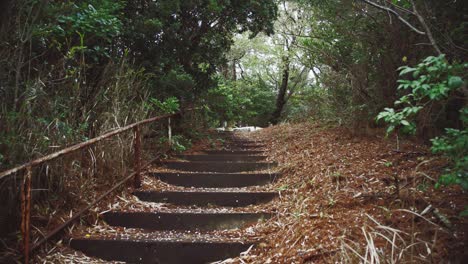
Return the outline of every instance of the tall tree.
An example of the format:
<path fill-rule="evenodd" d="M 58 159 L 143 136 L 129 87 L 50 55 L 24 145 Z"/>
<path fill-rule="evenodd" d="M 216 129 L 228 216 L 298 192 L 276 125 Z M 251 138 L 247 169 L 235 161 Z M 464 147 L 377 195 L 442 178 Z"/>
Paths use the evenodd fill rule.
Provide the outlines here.
<path fill-rule="evenodd" d="M 296 58 L 302 56 L 297 48 L 298 39 L 303 35 L 306 29 L 305 19 L 306 15 L 296 4 L 288 1 L 282 1 L 280 5 L 280 15 L 275 25 L 277 33 L 273 39 L 273 43 L 278 46 L 280 51 L 279 55 L 280 65 L 280 70 L 279 77 L 280 81 L 277 87 L 277 92 L 276 107 L 271 117 L 270 121 L 272 124 L 276 124 L 280 121 L 282 113 L 287 102 L 294 93 L 299 83 L 304 80 L 304 75 L 307 75 L 309 71 L 304 71 L 306 70 Z M 292 70 L 296 75 L 291 74 Z M 298 71 L 299 67 L 303 70 Z"/>
<path fill-rule="evenodd" d="M 306 19 L 307 15 L 294 3 L 282 1 L 279 7 L 279 17 L 275 24 L 275 35 L 271 36 L 261 34 L 249 41 L 246 35 L 238 35 L 235 39 L 235 44 L 232 50 L 235 53 L 230 55 L 231 57 L 235 54 L 241 54 L 241 59 L 238 60 L 238 68 L 241 78 L 249 80 L 255 80 L 253 84 L 269 87 L 276 96 L 273 108 L 269 115 L 268 122 L 274 124 L 278 123 L 282 119 L 282 115 L 289 100 L 301 87 L 307 86 L 312 82 L 309 77 L 310 69 L 301 62 L 301 58 L 303 54 L 298 47 L 298 41 L 306 30 Z"/>

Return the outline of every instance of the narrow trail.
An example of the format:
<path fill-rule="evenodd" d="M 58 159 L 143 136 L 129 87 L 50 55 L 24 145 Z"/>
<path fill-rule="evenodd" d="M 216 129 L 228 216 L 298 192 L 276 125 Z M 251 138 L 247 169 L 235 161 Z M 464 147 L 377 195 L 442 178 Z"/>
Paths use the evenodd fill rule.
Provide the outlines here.
<path fill-rule="evenodd" d="M 160 165 L 167 169 L 160 171 L 151 172 L 146 176 L 164 182 L 167 186 L 166 190 L 147 186 L 132 193 L 143 203 L 164 203 L 173 206 L 165 210 L 112 210 L 104 213 L 103 218 L 110 227 L 115 227 L 116 232 L 80 236 L 70 239 L 70 247 L 87 255 L 109 261 L 119 261 L 135 263 L 203 263 L 217 261 L 235 257 L 250 249 L 252 245 L 260 242 L 252 232 L 247 235 L 243 232 L 226 232 L 226 230 L 245 230 L 257 222 L 270 218 L 271 212 L 254 209 L 256 205 L 268 203 L 277 196 L 277 192 L 268 191 L 267 186 L 280 175 L 272 171 L 277 163 L 267 162 L 262 150 L 265 146 L 257 141 L 242 139 L 231 133 L 225 133 L 224 150 L 214 150 L 206 149 L 197 153 L 181 155 L 172 160 L 163 161 Z"/>

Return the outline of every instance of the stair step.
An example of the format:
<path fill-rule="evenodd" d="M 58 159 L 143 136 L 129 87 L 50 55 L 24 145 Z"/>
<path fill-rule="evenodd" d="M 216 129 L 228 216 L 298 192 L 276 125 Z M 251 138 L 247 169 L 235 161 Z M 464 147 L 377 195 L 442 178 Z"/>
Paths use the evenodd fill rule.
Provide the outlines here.
<path fill-rule="evenodd" d="M 197 230 L 202 231 L 232 229 L 239 228 L 247 224 L 254 223 L 258 220 L 271 217 L 271 215 L 266 213 L 181 213 L 172 213 L 134 212 L 108 212 L 104 214 L 104 219 L 110 226 L 118 226 L 130 228 L 139 228 L 155 230 Z"/>
<path fill-rule="evenodd" d="M 199 264 L 217 261 L 235 257 L 246 250 L 253 245 L 253 242 L 218 242 L 196 241 L 176 241 L 158 240 L 146 238 L 139 238 L 135 239 L 124 237 L 116 237 L 114 238 L 86 238 L 72 239 L 69 244 L 73 249 L 81 251 L 88 255 L 110 261 L 122 261 L 132 263 L 150 263 L 169 264 L 190 263 Z"/>
<path fill-rule="evenodd" d="M 232 138 L 227 138 L 226 141 L 233 142 L 250 143 L 262 143 L 265 141 L 261 140 L 257 140 L 241 138 L 235 137 L 230 137 Z"/>
<path fill-rule="evenodd" d="M 261 150 L 205 150 L 204 152 L 211 155 L 211 154 L 222 155 L 260 155 L 265 153 L 265 151 Z"/>
<path fill-rule="evenodd" d="M 224 145 L 223 149 L 219 149 L 221 150 L 230 151 L 260 151 L 265 152 L 264 147 L 255 147 L 247 146 L 229 145 Z"/>
<path fill-rule="evenodd" d="M 179 186 L 190 187 L 215 188 L 244 187 L 248 186 L 263 185 L 273 182 L 281 176 L 277 173 L 267 174 L 269 173 L 251 173 L 247 174 L 237 173 L 218 173 L 214 174 L 208 173 L 151 173 L 151 175 L 166 183 Z"/>
<path fill-rule="evenodd" d="M 224 142 L 225 144 L 236 145 L 260 145 L 264 146 L 267 145 L 263 142 L 259 141 L 253 141 L 235 140 L 229 140 Z"/>
<path fill-rule="evenodd" d="M 278 194 L 274 192 L 179 192 L 169 191 L 165 192 L 145 191 L 137 191 L 133 193 L 142 201 L 170 203 L 176 205 L 192 205 L 205 206 L 211 204 L 221 206 L 231 206 L 235 207 L 246 206 L 253 204 L 265 203 L 271 201 Z"/>
<path fill-rule="evenodd" d="M 225 143 L 224 146 L 232 148 L 247 149 L 261 149 L 266 147 L 267 146 L 263 144 L 249 143 Z"/>
<path fill-rule="evenodd" d="M 161 164 L 168 168 L 178 170 L 184 171 L 205 172 L 226 172 L 228 173 L 235 172 L 252 171 L 268 169 L 275 167 L 278 164 L 271 162 L 238 162 L 234 163 L 224 162 L 215 162 L 217 161 L 210 162 L 192 161 L 188 162 L 172 161 L 165 161 L 161 163 Z"/>
<path fill-rule="evenodd" d="M 194 154 L 190 155 L 179 155 L 176 157 L 183 159 L 191 161 L 229 161 L 231 162 L 248 161 L 252 162 L 264 160 L 268 157 L 267 156 L 237 155 L 218 155 L 198 154 Z"/>

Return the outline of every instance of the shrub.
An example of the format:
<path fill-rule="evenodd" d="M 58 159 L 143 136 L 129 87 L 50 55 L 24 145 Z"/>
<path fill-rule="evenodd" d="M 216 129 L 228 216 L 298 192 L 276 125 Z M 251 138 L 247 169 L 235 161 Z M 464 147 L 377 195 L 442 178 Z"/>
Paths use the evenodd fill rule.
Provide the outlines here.
<path fill-rule="evenodd" d="M 403 107 L 399 111 L 392 108 L 386 108 L 378 114 L 377 121 L 382 120 L 388 123 L 387 135 L 395 131 L 412 134 L 416 133 L 416 125 L 415 120 L 419 112 L 432 102 L 447 100 L 451 94 L 464 87 L 464 80 L 459 75 L 464 69 L 468 68 L 468 64 L 450 64 L 443 55 L 436 57 L 430 56 L 414 67 L 404 66 L 399 68 L 400 76 L 412 73 L 412 79 L 400 79 L 398 89 L 408 91 L 408 93 L 395 102 L 395 106 Z M 468 122 L 468 107 L 463 107 L 460 112 L 460 118 L 462 122 L 462 129 L 447 128 L 444 136 L 432 139 L 432 152 L 445 155 L 450 162 L 450 166 L 440 178 L 436 186 L 444 185 L 457 184 L 461 185 L 464 189 L 468 189 L 468 130 L 467 126 Z"/>

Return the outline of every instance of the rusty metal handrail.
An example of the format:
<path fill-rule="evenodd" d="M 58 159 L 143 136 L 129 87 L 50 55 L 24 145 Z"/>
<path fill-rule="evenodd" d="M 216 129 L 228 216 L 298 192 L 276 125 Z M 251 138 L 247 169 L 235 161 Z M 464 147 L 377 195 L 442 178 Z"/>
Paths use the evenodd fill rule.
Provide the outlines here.
<path fill-rule="evenodd" d="M 136 175 L 137 172 L 133 172 L 120 181 L 92 202 L 87 205 L 87 206 L 79 211 L 75 214 L 69 219 L 53 230 L 47 234 L 40 240 L 31 246 L 29 252 L 24 252 L 28 254 L 34 251 L 47 241 L 52 238 L 59 234 L 61 231 L 80 218 L 81 216 L 95 205 L 104 199 L 108 195 L 116 190 Z M 147 167 L 151 164 L 160 159 L 161 155 L 157 155 L 157 157 L 148 162 L 141 167 L 143 169 Z"/>
<path fill-rule="evenodd" d="M 33 167 L 48 161 L 53 160 L 59 157 L 73 152 L 94 144 L 108 138 L 144 124 L 150 123 L 159 120 L 179 115 L 181 112 L 173 114 L 168 114 L 147 119 L 126 126 L 121 128 L 116 129 L 95 138 L 74 145 L 53 153 L 29 162 L 11 169 L 4 171 L 0 173 L 0 180 L 3 178 L 18 172 L 24 170 L 29 167 Z"/>
<path fill-rule="evenodd" d="M 171 137 L 170 118 L 184 113 L 181 111 L 176 113 L 163 115 L 147 119 L 113 130 L 102 135 L 91 139 L 65 148 L 61 150 L 5 171 L 0 173 L 0 180 L 7 177 L 24 170 L 26 171 L 21 189 L 21 230 L 23 242 L 24 263 L 29 263 L 30 253 L 79 218 L 94 205 L 132 178 L 134 178 L 134 186 L 138 189 L 141 185 L 141 170 L 154 162 L 157 158 L 141 166 L 141 145 L 140 126 L 160 120 L 168 118 L 168 129 L 169 137 Z M 115 185 L 79 212 L 49 233 L 40 241 L 30 247 L 30 219 L 31 197 L 31 188 L 32 168 L 43 163 L 50 161 L 97 143 L 111 137 L 132 129 L 134 130 L 134 172 L 129 175 Z"/>

